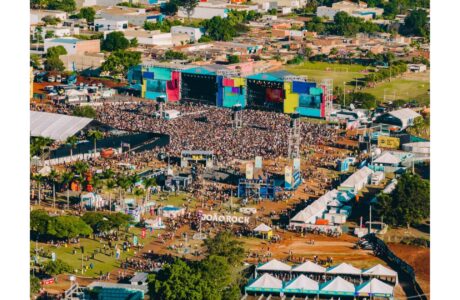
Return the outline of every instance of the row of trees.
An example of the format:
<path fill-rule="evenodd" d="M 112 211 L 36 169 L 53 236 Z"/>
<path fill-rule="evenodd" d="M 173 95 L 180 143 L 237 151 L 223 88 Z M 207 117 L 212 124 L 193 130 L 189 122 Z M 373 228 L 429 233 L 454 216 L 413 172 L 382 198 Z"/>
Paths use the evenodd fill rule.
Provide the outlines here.
<path fill-rule="evenodd" d="M 127 226 L 132 220 L 130 215 L 124 214 L 119 212 L 115 213 L 89 212 L 85 213 L 82 217 L 74 216 L 50 216 L 45 210 L 33 210 L 30 215 L 30 230 L 35 234 L 44 237 L 58 239 L 67 239 L 90 236 L 93 233 L 100 233 L 112 231 L 117 231 Z"/>
<path fill-rule="evenodd" d="M 188 263 L 180 259 L 176 259 L 173 263 L 166 265 L 157 275 L 151 275 L 149 282 L 150 299 L 174 300 L 185 299 L 216 299 L 235 300 L 241 298 L 239 287 L 243 280 L 240 272 L 245 254 L 241 242 L 237 241 L 230 232 L 220 232 L 213 238 L 205 239 L 205 245 L 207 248 L 207 257 L 199 262 L 193 263 Z"/>
<path fill-rule="evenodd" d="M 384 31 L 382 27 L 369 21 L 364 21 L 362 18 L 350 16 L 345 12 L 338 12 L 334 17 L 334 23 L 325 23 L 321 18 L 317 17 L 313 17 L 311 21 L 306 23 L 306 29 L 310 31 L 316 32 L 319 34 L 332 34 L 344 36 L 353 36 L 359 33 L 372 33 Z"/>
<path fill-rule="evenodd" d="M 375 208 L 378 214 L 384 217 L 385 223 L 397 226 L 406 226 L 417 225 L 430 217 L 430 184 L 428 180 L 424 180 L 419 175 L 408 173 L 401 176 L 395 189 L 391 194 L 386 194 L 382 193 L 377 196 L 378 201 Z"/>
<path fill-rule="evenodd" d="M 30 0 L 30 7 L 36 9 L 61 10 L 70 13 L 70 12 L 74 12 L 76 9 L 76 4 L 75 0 Z"/>
<path fill-rule="evenodd" d="M 364 77 L 364 81 L 369 82 L 379 82 L 389 78 L 397 76 L 406 72 L 407 70 L 407 64 L 403 62 L 399 61 L 394 63 L 387 68 L 386 69 L 382 69 L 377 72 L 370 73 L 368 74 Z"/>

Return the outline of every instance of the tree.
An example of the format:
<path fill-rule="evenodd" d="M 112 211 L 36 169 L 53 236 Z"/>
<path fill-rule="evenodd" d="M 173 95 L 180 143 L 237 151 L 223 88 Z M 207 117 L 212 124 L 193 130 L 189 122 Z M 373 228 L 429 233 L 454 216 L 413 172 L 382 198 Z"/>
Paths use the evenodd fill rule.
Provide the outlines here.
<path fill-rule="evenodd" d="M 172 16 L 176 14 L 178 10 L 178 6 L 175 2 L 171 1 L 164 3 L 160 8 L 160 12 L 165 15 L 170 16 Z"/>
<path fill-rule="evenodd" d="M 134 38 L 130 40 L 130 47 L 136 47 L 138 46 L 138 42 L 137 38 Z"/>
<path fill-rule="evenodd" d="M 42 155 L 44 147 L 46 147 L 52 144 L 53 140 L 49 139 L 51 138 L 41 137 L 31 137 L 30 144 L 30 154 L 31 156 Z"/>
<path fill-rule="evenodd" d="M 51 184 L 52 184 L 53 192 L 53 208 L 55 208 L 56 200 L 56 183 L 58 183 L 59 179 L 59 173 L 57 173 L 53 168 L 48 175 L 48 179 Z"/>
<path fill-rule="evenodd" d="M 240 61 L 240 59 L 238 55 L 228 55 L 227 58 L 229 64 L 233 64 L 241 62 Z"/>
<path fill-rule="evenodd" d="M 96 118 L 97 114 L 96 110 L 93 107 L 89 106 L 76 106 L 73 111 L 72 114 L 72 115 L 81 117 L 92 118 L 92 119 Z"/>
<path fill-rule="evenodd" d="M 65 70 L 64 64 L 60 58 L 58 57 L 51 57 L 46 60 L 44 64 L 45 70 L 50 71 L 61 71 L 61 72 Z"/>
<path fill-rule="evenodd" d="M 96 158 L 97 146 L 97 140 L 98 140 L 102 139 L 103 135 L 104 134 L 100 131 L 96 130 L 90 130 L 89 132 L 88 130 L 87 137 L 90 138 L 92 141 L 93 139 L 94 147 L 94 158 Z"/>
<path fill-rule="evenodd" d="M 428 13 L 424 10 L 418 9 L 410 12 L 408 16 L 404 19 L 404 25 L 400 29 L 400 33 L 404 35 L 411 36 L 419 36 L 429 38 L 430 34 L 430 27 L 428 19 Z"/>
<path fill-rule="evenodd" d="M 150 196 L 150 191 L 152 186 L 156 186 L 156 178 L 152 178 L 154 177 L 150 178 L 145 178 L 143 181 L 144 188 L 146 189 L 146 193 L 145 202 L 146 204 L 149 200 Z"/>
<path fill-rule="evenodd" d="M 75 176 L 72 172 L 64 172 L 61 177 L 61 183 L 66 186 L 67 205 L 67 209 L 71 208 L 70 207 L 70 185 Z"/>
<path fill-rule="evenodd" d="M 119 50 L 123 50 L 127 49 L 130 45 L 130 44 L 129 40 L 125 38 L 124 33 L 119 31 L 116 31 L 109 33 L 106 37 L 101 46 L 102 50 L 108 51 L 110 52 Z"/>
<path fill-rule="evenodd" d="M 107 232 L 112 229 L 111 223 L 104 213 L 97 212 L 87 212 L 82 216 L 82 220 L 88 225 L 92 228 L 93 232 L 98 233 L 102 233 Z"/>
<path fill-rule="evenodd" d="M 79 18 L 87 19 L 85 20 L 88 22 L 94 22 L 95 17 L 96 13 L 96 12 L 93 7 L 82 7 L 80 10 L 79 15 L 78 13 Z"/>
<path fill-rule="evenodd" d="M 51 260 L 45 263 L 43 267 L 44 272 L 48 274 L 53 276 L 58 275 L 64 273 L 68 273 L 73 272 L 73 268 L 68 264 L 60 259 L 56 259 L 55 261 L 51 261 Z"/>
<path fill-rule="evenodd" d="M 46 16 L 41 19 L 45 24 L 46 25 L 56 25 L 60 23 L 62 21 L 59 18 L 51 16 Z"/>
<path fill-rule="evenodd" d="M 30 293 L 31 295 L 36 294 L 40 291 L 41 287 L 41 282 L 39 278 L 35 276 L 30 276 Z"/>
<path fill-rule="evenodd" d="M 158 272 L 149 283 L 150 299 L 175 300 L 199 300 L 204 299 L 201 287 L 204 282 L 200 280 L 200 276 L 189 266 L 183 261 L 177 258 L 173 263 L 165 265 L 163 269 Z"/>
<path fill-rule="evenodd" d="M 408 227 L 411 225 L 416 225 L 430 216 L 430 184 L 428 180 L 424 180 L 419 176 L 415 174 L 406 173 L 401 176 L 395 189 L 390 195 L 381 193 L 377 197 L 378 202 L 375 208 L 378 214 L 384 217 L 385 222 L 392 225 L 400 226 L 404 225 Z"/>
<path fill-rule="evenodd" d="M 117 179 L 117 185 L 119 188 L 119 199 L 121 205 L 122 203 L 122 197 L 123 193 L 127 191 L 131 184 L 129 178 L 125 176 L 119 176 Z"/>
<path fill-rule="evenodd" d="M 113 75 L 120 75 L 124 76 L 131 67 L 138 65 L 141 61 L 141 53 L 139 52 L 127 51 L 119 50 L 112 53 L 101 66 L 103 71 L 108 72 Z"/>
<path fill-rule="evenodd" d="M 184 53 L 180 52 L 178 52 L 171 50 L 167 50 L 164 55 L 166 61 L 167 60 L 177 60 L 175 59 L 182 60 L 187 59 L 187 57 Z"/>
<path fill-rule="evenodd" d="M 106 216 L 110 223 L 111 228 L 114 230 L 119 230 L 119 228 L 124 227 L 126 227 L 132 221 L 132 217 L 129 215 L 123 213 L 117 212 L 118 213 L 108 214 Z"/>
<path fill-rule="evenodd" d="M 351 99 L 351 102 L 357 104 L 358 108 L 371 109 L 376 108 L 377 104 L 377 100 L 375 96 L 371 94 L 367 93 L 359 92 L 354 92 L 356 93 L 352 93 L 349 95 L 349 99 Z"/>
<path fill-rule="evenodd" d="M 48 3 L 47 8 L 51 10 L 61 10 L 70 13 L 75 11 L 76 9 L 76 5 L 75 0 L 48 0 Z"/>
<path fill-rule="evenodd" d="M 40 174 L 33 174 L 32 176 L 32 180 L 35 181 L 38 186 L 38 204 L 40 207 L 41 203 L 41 196 L 42 192 L 41 190 L 42 184 L 44 181 L 44 176 Z"/>
<path fill-rule="evenodd" d="M 221 297 L 223 293 L 232 282 L 232 269 L 226 258 L 221 256 L 210 255 L 210 256 L 206 258 L 200 263 L 199 268 L 200 274 L 203 281 L 209 286 L 208 293 L 213 294 L 217 294 L 217 297 L 209 297 L 209 299 L 216 299 Z"/>
<path fill-rule="evenodd" d="M 66 145 L 67 143 L 70 147 L 70 154 L 71 160 L 73 157 L 73 149 L 75 149 L 77 144 L 78 144 L 78 138 L 76 136 L 72 135 L 73 136 L 69 136 L 66 140 Z"/>
<path fill-rule="evenodd" d="M 48 223 L 47 234 L 51 235 L 59 239 L 66 239 L 75 238 L 81 236 L 89 236 L 93 232 L 90 226 L 84 222 L 81 218 L 74 216 L 59 216 L 51 218 Z"/>
<path fill-rule="evenodd" d="M 47 232 L 48 224 L 51 218 L 45 210 L 39 209 L 41 210 L 34 210 L 30 212 L 30 229 L 37 234 L 41 235 L 45 235 Z"/>
<path fill-rule="evenodd" d="M 177 6 L 179 6 L 182 11 L 186 14 L 188 19 L 190 19 L 190 17 L 193 13 L 196 6 L 198 5 L 199 1 L 200 0 L 175 0 Z"/>
<path fill-rule="evenodd" d="M 221 41 L 228 41 L 232 39 L 236 35 L 236 31 L 234 27 L 230 23 L 229 19 L 224 19 L 219 16 L 216 16 L 212 18 L 203 22 L 203 25 L 206 31 L 207 36 L 214 40 Z"/>
<path fill-rule="evenodd" d="M 106 187 L 108 191 L 109 195 L 109 211 L 113 210 L 112 209 L 112 192 L 116 185 L 116 182 L 112 179 L 108 179 L 106 182 Z"/>
<path fill-rule="evenodd" d="M 36 69 L 40 68 L 41 63 L 41 59 L 39 55 L 35 54 L 30 54 L 30 66 L 34 68 L 35 69 Z"/>
<path fill-rule="evenodd" d="M 224 231 L 225 232 L 220 232 L 213 238 L 205 239 L 204 243 L 207 248 L 209 255 L 215 255 L 219 256 L 226 257 L 228 261 L 231 265 L 236 265 L 241 264 L 245 256 L 245 252 L 241 242 L 235 239 L 230 232 Z"/>
<path fill-rule="evenodd" d="M 47 58 L 58 57 L 62 55 L 66 55 L 67 53 L 66 49 L 63 46 L 59 45 L 60 46 L 56 46 L 48 48 L 47 51 L 46 56 Z"/>

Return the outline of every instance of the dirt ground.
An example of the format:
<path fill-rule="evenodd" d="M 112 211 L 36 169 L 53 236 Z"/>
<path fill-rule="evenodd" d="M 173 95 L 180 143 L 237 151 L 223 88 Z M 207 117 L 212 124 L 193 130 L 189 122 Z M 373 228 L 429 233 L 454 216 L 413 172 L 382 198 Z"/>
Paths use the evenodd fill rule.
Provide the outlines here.
<path fill-rule="evenodd" d="M 425 294 L 430 294 L 430 248 L 426 248 L 409 245 L 389 243 L 388 245 L 391 250 L 399 257 L 404 260 L 414 268 L 415 270 L 417 282 L 419 283 Z"/>

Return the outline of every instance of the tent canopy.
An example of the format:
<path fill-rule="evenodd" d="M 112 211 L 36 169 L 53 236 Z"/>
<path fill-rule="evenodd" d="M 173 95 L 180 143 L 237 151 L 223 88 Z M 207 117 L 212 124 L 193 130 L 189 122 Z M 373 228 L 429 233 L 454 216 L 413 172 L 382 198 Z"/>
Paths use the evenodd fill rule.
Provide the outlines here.
<path fill-rule="evenodd" d="M 263 223 L 261 223 L 261 224 L 257 226 L 254 230 L 256 232 L 268 232 L 272 230 L 272 228 L 267 225 Z"/>
<path fill-rule="evenodd" d="M 361 275 L 362 271 L 359 269 L 349 264 L 345 263 L 344 263 L 339 264 L 339 265 L 331 267 L 326 270 L 326 273 L 331 274 L 357 275 Z"/>
<path fill-rule="evenodd" d="M 258 271 L 287 271 L 285 272 L 291 271 L 291 266 L 288 265 L 275 259 L 272 260 L 258 267 L 257 268 Z"/>
<path fill-rule="evenodd" d="M 320 293 L 327 294 L 332 294 L 336 293 L 345 294 L 345 295 L 349 293 L 354 295 L 355 291 L 355 287 L 352 283 L 347 281 L 339 276 L 332 280 L 325 283 L 321 285 L 320 292 Z"/>
<path fill-rule="evenodd" d="M 392 286 L 385 283 L 375 278 L 371 280 L 364 283 L 360 285 L 356 288 L 356 291 L 361 294 L 367 294 L 392 296 L 393 294 L 394 289 Z"/>
<path fill-rule="evenodd" d="M 303 263 L 303 264 L 293 267 L 292 271 L 295 272 L 315 273 L 325 273 L 327 269 L 310 261 L 307 261 Z"/>
<path fill-rule="evenodd" d="M 397 164 L 401 163 L 401 159 L 398 157 L 389 152 L 385 152 L 372 162 L 374 163 L 381 164 Z"/>
<path fill-rule="evenodd" d="M 88 125 L 93 119 L 82 117 L 69 116 L 61 114 L 44 112 L 30 111 L 30 134 L 34 137 L 45 137 L 60 141 L 65 141 L 69 137 L 74 135 Z"/>
<path fill-rule="evenodd" d="M 382 276 L 397 277 L 397 272 L 381 265 L 382 264 L 377 264 L 377 265 L 369 269 L 363 271 L 362 274 L 365 275 Z"/>
<path fill-rule="evenodd" d="M 316 293 L 319 289 L 319 283 L 315 281 L 302 274 L 293 280 L 287 283 L 284 289 L 285 292 L 289 292 L 290 289 L 292 292 L 296 292 L 300 290 L 307 291 L 312 291 Z"/>
<path fill-rule="evenodd" d="M 258 278 L 247 287 L 247 290 L 264 290 L 262 289 L 276 290 L 280 291 L 282 289 L 283 285 L 282 281 L 271 275 L 267 273 L 266 273 L 262 275 L 262 276 Z"/>

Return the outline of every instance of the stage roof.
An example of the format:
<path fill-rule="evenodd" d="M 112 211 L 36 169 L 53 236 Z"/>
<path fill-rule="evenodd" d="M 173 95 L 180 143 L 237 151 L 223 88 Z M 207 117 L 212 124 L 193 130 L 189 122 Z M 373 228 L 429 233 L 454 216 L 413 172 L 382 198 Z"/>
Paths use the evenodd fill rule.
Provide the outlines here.
<path fill-rule="evenodd" d="M 283 82 L 285 76 L 290 76 L 295 75 L 287 71 L 282 70 L 280 71 L 271 72 L 265 73 L 260 73 L 248 76 L 247 79 L 260 80 L 270 81 L 274 81 Z"/>
<path fill-rule="evenodd" d="M 74 135 L 94 120 L 90 118 L 78 117 L 53 113 L 30 111 L 30 134 L 34 137 L 45 137 L 60 141 L 65 141 L 69 137 Z"/>

